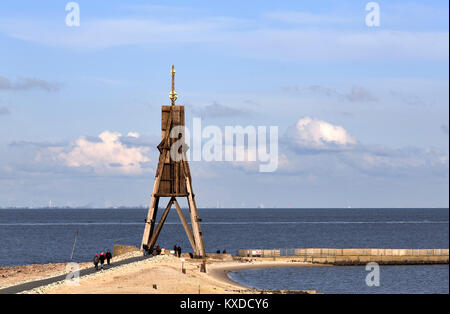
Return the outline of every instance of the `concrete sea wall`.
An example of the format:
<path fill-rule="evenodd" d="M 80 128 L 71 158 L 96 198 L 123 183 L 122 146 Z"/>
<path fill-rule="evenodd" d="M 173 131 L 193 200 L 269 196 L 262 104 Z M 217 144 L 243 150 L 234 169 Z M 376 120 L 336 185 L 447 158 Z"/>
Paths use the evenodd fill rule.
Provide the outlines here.
<path fill-rule="evenodd" d="M 364 265 L 370 262 L 387 265 L 399 265 L 436 264 L 449 264 L 449 249 L 342 249 L 320 248 L 306 248 L 304 249 L 278 249 L 270 250 L 240 249 L 237 253 L 237 257 L 254 258 L 252 257 L 274 259 L 288 259 L 299 262 L 305 262 L 338 265 Z"/>

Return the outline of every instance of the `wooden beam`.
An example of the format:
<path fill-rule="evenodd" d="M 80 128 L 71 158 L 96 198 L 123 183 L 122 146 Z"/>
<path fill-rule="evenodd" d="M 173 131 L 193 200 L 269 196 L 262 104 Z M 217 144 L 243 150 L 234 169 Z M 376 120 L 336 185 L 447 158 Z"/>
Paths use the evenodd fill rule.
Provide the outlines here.
<path fill-rule="evenodd" d="M 154 246 L 159 236 L 161 230 L 163 226 L 171 207 L 174 201 L 174 198 L 171 198 L 162 216 L 154 233 L 148 246 L 149 246 L 150 251 Z"/>
<path fill-rule="evenodd" d="M 146 220 L 144 232 L 141 245 L 141 250 L 143 250 L 143 245 L 148 245 L 152 236 L 153 232 L 158 209 L 159 200 L 159 196 L 156 196 L 155 189 L 156 191 L 159 187 L 159 180 L 155 180 L 154 191 L 151 198 L 148 214 Z"/>
<path fill-rule="evenodd" d="M 141 246 L 141 252 L 144 245 L 149 245 L 153 233 L 158 206 L 160 197 L 157 194 L 159 190 L 161 180 L 162 172 L 164 165 L 165 156 L 167 153 L 167 151 L 163 151 L 160 155 L 157 170 L 155 176 L 155 180 L 151 199 L 147 217 L 143 236 Z"/>
<path fill-rule="evenodd" d="M 191 220 L 193 232 L 194 237 L 196 246 L 195 254 L 199 257 L 206 257 L 205 251 L 202 233 L 199 220 L 198 213 L 192 189 L 190 178 L 187 175 L 186 179 L 186 183 L 188 192 L 189 193 L 188 200 L 190 211 Z"/>
<path fill-rule="evenodd" d="M 186 186 L 188 194 L 188 200 L 190 215 L 192 226 L 194 241 L 196 246 L 194 250 L 195 255 L 199 257 L 206 257 L 202 232 L 199 220 L 198 213 L 195 200 L 195 196 L 193 192 L 191 180 L 191 176 L 188 162 L 184 151 L 183 153 L 183 159 L 182 163 L 181 163 L 186 182 Z"/>
<path fill-rule="evenodd" d="M 189 195 L 186 193 L 157 193 L 156 196 L 161 197 L 186 197 Z"/>
<path fill-rule="evenodd" d="M 176 208 L 179 216 L 189 240 L 193 250 L 196 251 L 196 247 L 194 238 L 190 227 L 176 199 L 175 198 L 174 203 Z"/>
<path fill-rule="evenodd" d="M 161 149 L 165 147 L 170 149 L 169 137 L 170 135 L 172 121 L 173 113 L 173 108 L 171 105 L 169 115 L 166 126 L 164 137 L 158 146 L 158 150 L 159 148 L 161 153 Z"/>

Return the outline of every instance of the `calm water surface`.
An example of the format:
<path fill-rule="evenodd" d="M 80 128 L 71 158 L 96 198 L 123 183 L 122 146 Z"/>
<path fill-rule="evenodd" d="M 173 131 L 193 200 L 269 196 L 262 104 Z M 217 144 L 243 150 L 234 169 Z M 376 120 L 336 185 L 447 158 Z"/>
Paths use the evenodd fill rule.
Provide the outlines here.
<path fill-rule="evenodd" d="M 322 293 L 333 294 L 342 294 L 361 293 L 366 294 L 375 293 L 380 294 L 417 293 L 430 293 L 449 294 L 449 269 L 448 265 L 435 265 L 431 266 L 425 265 L 423 266 L 380 266 L 380 286 L 366 286 L 366 278 L 370 271 L 366 271 L 365 266 L 319 267 L 307 267 L 260 269 L 234 272 L 230 274 L 230 278 L 238 282 L 251 287 L 263 289 L 302 290 L 315 290 Z"/>
<path fill-rule="evenodd" d="M 283 248 L 449 248 L 449 213 L 448 209 L 199 209 L 206 248 L 209 253 L 224 249 L 234 254 L 240 248 L 270 249 Z M 75 234 L 79 231 L 74 257 L 74 261 L 88 261 L 97 252 L 111 247 L 116 243 L 139 246 L 141 240 L 147 209 L 0 209 L 0 265 L 16 265 L 36 263 L 67 262 L 71 255 Z M 261 286 L 268 283 L 276 288 L 288 283 L 290 289 L 310 289 L 325 292 L 373 292 L 377 289 L 364 290 L 360 279 L 365 273 L 364 268 L 340 267 L 341 268 L 273 269 L 234 273 L 235 279 L 250 285 Z M 402 288 L 406 284 L 412 292 L 420 291 L 441 292 L 443 283 L 448 287 L 448 267 L 433 266 L 385 267 L 382 273 L 382 284 L 377 292 L 407 292 Z M 164 247 L 171 247 L 175 244 L 181 245 L 184 251 L 189 251 L 189 244 L 175 210 L 169 214 L 158 243 Z M 275 278 L 284 278 L 283 282 L 277 282 Z"/>

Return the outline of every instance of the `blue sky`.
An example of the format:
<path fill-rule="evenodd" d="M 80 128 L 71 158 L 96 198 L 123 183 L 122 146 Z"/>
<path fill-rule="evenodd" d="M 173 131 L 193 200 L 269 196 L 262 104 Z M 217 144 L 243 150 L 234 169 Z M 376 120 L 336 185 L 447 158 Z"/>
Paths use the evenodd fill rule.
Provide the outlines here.
<path fill-rule="evenodd" d="M 449 105 L 448 86 L 449 68 L 448 1 L 379 1 L 381 27 L 366 27 L 365 1 L 156 1 L 80 1 L 80 27 L 66 27 L 66 1 L 1 1 L 0 7 L 0 206 L 38 206 L 48 204 L 82 206 L 144 205 L 148 203 L 153 183 L 160 124 L 160 106 L 169 103 L 170 65 L 176 63 L 178 103 L 186 106 L 188 126 L 194 116 L 202 116 L 206 125 L 279 125 L 280 145 L 280 168 L 274 173 L 258 173 L 246 164 L 193 162 L 191 166 L 199 206 L 265 207 L 448 207 Z M 321 147 L 313 144 L 320 126 L 331 126 L 333 130 L 344 130 L 344 137 L 353 139 L 351 147 L 342 142 L 331 143 L 322 137 Z M 138 167 L 110 167 L 129 155 Z M 299 126 L 306 121 L 310 121 L 305 128 Z"/>

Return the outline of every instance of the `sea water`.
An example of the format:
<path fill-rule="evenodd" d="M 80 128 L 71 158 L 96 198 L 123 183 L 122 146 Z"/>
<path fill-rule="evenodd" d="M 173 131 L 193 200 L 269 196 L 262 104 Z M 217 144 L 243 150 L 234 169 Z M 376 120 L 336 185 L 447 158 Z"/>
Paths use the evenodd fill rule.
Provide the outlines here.
<path fill-rule="evenodd" d="M 402 248 L 409 249 L 449 247 L 449 209 L 199 209 L 206 250 L 211 253 L 219 250 L 234 254 L 239 249 L 316 248 Z M 115 243 L 140 246 L 147 210 L 143 208 L 115 209 L 52 209 L 0 209 L 0 265 L 17 265 L 37 263 L 67 262 L 71 256 L 76 233 L 78 232 L 73 261 L 90 261 L 96 252 L 112 248 Z M 378 293 L 407 292 L 448 292 L 448 265 L 440 266 L 382 266 L 381 271 L 381 285 L 375 289 L 367 289 L 364 279 L 367 272 L 364 267 L 336 267 L 252 270 L 233 273 L 234 279 L 247 285 L 263 288 L 311 289 L 326 292 L 374 292 Z M 188 240 L 175 210 L 169 214 L 158 241 L 161 246 L 170 248 L 177 244 L 185 251 L 190 251 Z M 188 211 L 184 210 L 186 218 Z"/>

